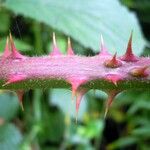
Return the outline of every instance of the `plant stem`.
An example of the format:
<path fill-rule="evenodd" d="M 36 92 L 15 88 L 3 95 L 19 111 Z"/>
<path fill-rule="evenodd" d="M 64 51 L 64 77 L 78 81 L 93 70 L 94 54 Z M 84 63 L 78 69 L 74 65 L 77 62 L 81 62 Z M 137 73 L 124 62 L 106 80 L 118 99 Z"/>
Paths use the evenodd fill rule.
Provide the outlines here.
<path fill-rule="evenodd" d="M 146 69 L 147 76 L 143 77 L 133 77 L 130 73 L 133 68 L 141 68 L 145 65 L 150 65 L 150 58 L 146 57 L 136 62 L 123 62 L 124 64 L 117 68 L 107 68 L 104 64 L 105 61 L 111 57 L 103 57 L 95 56 L 91 57 L 75 56 L 69 56 L 59 55 L 61 56 L 29 57 L 23 59 L 19 59 L 7 58 L 4 63 L 0 57 L 0 89 L 26 89 L 44 88 L 44 89 L 52 87 L 55 88 L 70 88 L 72 79 L 79 83 L 82 79 L 87 81 L 80 85 L 88 89 L 108 89 L 106 90 L 113 89 L 123 90 L 130 89 L 146 89 L 144 88 L 150 89 L 150 69 Z M 12 78 L 18 79 L 22 78 L 22 80 L 18 82 L 13 82 L 12 84 L 8 84 L 4 86 L 2 85 Z M 119 81 L 115 85 L 110 79 L 109 81 L 108 77 L 114 78 L 119 77 Z"/>

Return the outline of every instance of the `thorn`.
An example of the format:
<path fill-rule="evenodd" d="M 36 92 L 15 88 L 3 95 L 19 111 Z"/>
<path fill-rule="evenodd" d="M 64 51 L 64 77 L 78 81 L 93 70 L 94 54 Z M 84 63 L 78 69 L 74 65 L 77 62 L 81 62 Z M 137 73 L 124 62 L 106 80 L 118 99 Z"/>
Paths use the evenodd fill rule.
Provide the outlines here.
<path fill-rule="evenodd" d="M 74 54 L 71 43 L 70 37 L 68 37 L 68 45 L 67 54 L 70 55 L 74 55 Z"/>
<path fill-rule="evenodd" d="M 16 93 L 18 97 L 18 98 L 22 111 L 24 111 L 23 103 L 23 99 L 24 91 L 23 90 L 19 90 L 17 91 L 16 92 Z"/>
<path fill-rule="evenodd" d="M 120 91 L 116 90 L 111 90 L 113 91 L 108 91 L 107 90 L 108 98 L 106 102 L 105 112 L 104 115 L 104 119 L 106 119 L 107 114 L 110 107 L 113 101 L 116 96 L 116 95 L 120 93 Z"/>
<path fill-rule="evenodd" d="M 145 77 L 149 75 L 147 74 L 146 71 L 149 67 L 150 66 L 146 66 L 139 68 L 135 68 L 131 70 L 130 74 L 135 77 Z"/>
<path fill-rule="evenodd" d="M 10 84 L 20 82 L 18 81 L 22 81 L 26 79 L 26 75 L 18 74 L 14 75 L 11 75 L 8 79 L 6 83 L 2 85 L 3 87 Z"/>
<path fill-rule="evenodd" d="M 72 88 L 72 97 L 73 99 L 76 95 L 76 93 L 79 87 L 83 84 L 87 82 L 87 78 L 80 78 L 82 77 L 76 79 L 76 78 L 67 79 L 69 80 L 67 81 L 71 84 Z"/>
<path fill-rule="evenodd" d="M 104 63 L 106 67 L 112 68 L 116 68 L 122 65 L 122 64 L 119 60 L 118 61 L 116 57 L 117 53 L 115 53 L 113 57 L 111 58 L 113 59 L 108 60 Z"/>
<path fill-rule="evenodd" d="M 117 74 L 107 74 L 105 78 L 104 76 L 105 80 L 107 80 L 111 82 L 116 86 L 117 86 L 117 84 L 119 81 L 123 79 L 123 77 Z"/>
<path fill-rule="evenodd" d="M 110 107 L 106 106 L 104 114 L 104 119 L 106 119 L 108 112 L 109 108 Z"/>
<path fill-rule="evenodd" d="M 7 58 L 10 54 L 9 43 L 9 38 L 7 37 L 5 48 L 3 56 L 3 59 Z"/>
<path fill-rule="evenodd" d="M 134 62 L 138 61 L 138 57 L 135 56 L 132 51 L 132 41 L 133 31 L 132 31 L 128 42 L 127 49 L 125 55 L 121 57 L 121 60 L 129 62 Z"/>
<path fill-rule="evenodd" d="M 74 77 L 67 80 L 71 85 L 72 87 L 72 100 L 76 95 L 76 122 L 77 124 L 77 119 L 79 107 L 82 97 L 87 90 L 83 89 L 80 88 L 81 85 L 85 84 L 88 80 L 88 79 L 83 77 L 77 78 L 78 77 Z"/>
<path fill-rule="evenodd" d="M 74 102 L 74 98 L 76 97 L 76 92 L 78 88 L 80 85 L 76 83 L 75 84 L 72 80 L 71 85 L 72 87 L 71 88 L 72 92 L 71 97 L 72 102 Z"/>
<path fill-rule="evenodd" d="M 13 58 L 18 59 L 24 59 L 26 57 L 24 56 L 18 52 L 18 51 L 15 46 L 11 33 L 10 33 L 9 37 L 10 39 L 10 43 L 12 54 L 11 54 Z"/>
<path fill-rule="evenodd" d="M 103 36 L 101 35 L 100 49 L 100 51 L 99 55 L 110 55 L 108 52 L 108 51 L 104 43 Z"/>
<path fill-rule="evenodd" d="M 51 53 L 50 52 L 51 57 L 53 55 L 61 55 L 61 53 L 57 45 L 56 39 L 55 32 L 53 32 L 53 49 Z"/>
<path fill-rule="evenodd" d="M 56 38 L 55 32 L 53 32 L 53 46 L 56 47 L 57 47 Z"/>
<path fill-rule="evenodd" d="M 76 95 L 76 92 L 78 88 L 80 85 L 75 84 L 77 85 L 73 84 L 72 87 L 72 97 L 73 99 Z"/>
<path fill-rule="evenodd" d="M 74 99 L 76 95 L 74 95 L 76 94 L 72 92 L 71 97 L 72 102 L 74 102 Z"/>
<path fill-rule="evenodd" d="M 76 87 L 72 85 L 72 87 L 71 92 L 72 90 L 71 99 L 73 103 L 76 96 L 76 93 L 78 86 Z"/>
<path fill-rule="evenodd" d="M 77 124 L 78 117 L 78 113 L 81 102 L 82 98 L 84 95 L 88 90 L 86 89 L 79 89 L 78 91 L 77 89 L 76 96 L 76 122 Z"/>

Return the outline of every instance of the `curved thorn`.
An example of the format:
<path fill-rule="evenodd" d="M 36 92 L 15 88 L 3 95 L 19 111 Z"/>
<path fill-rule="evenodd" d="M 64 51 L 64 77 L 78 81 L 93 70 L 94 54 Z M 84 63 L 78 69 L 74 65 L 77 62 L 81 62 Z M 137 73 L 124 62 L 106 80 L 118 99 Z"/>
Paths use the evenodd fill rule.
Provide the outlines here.
<path fill-rule="evenodd" d="M 10 84 L 15 83 L 22 81 L 26 79 L 26 75 L 22 75 L 18 74 L 19 75 L 12 75 L 8 78 L 7 82 L 2 85 L 3 87 Z"/>
<path fill-rule="evenodd" d="M 57 55 L 61 55 L 61 53 L 57 45 L 56 39 L 55 32 L 53 32 L 53 38 L 52 36 L 53 40 L 53 49 L 51 53 L 49 54 L 51 55 L 55 55 L 53 56 Z"/>
<path fill-rule="evenodd" d="M 145 77 L 149 75 L 147 74 L 146 71 L 149 67 L 150 66 L 146 66 L 139 68 L 135 68 L 131 70 L 130 74 L 135 77 Z"/>
<path fill-rule="evenodd" d="M 53 32 L 53 46 L 54 48 L 57 47 L 56 38 L 55 32 Z"/>
<path fill-rule="evenodd" d="M 114 99 L 119 92 L 120 94 L 120 91 L 116 90 L 111 90 L 113 91 L 108 91 L 107 94 L 108 94 L 108 98 L 106 102 L 105 112 L 104 115 L 104 119 L 106 119 L 107 114 L 110 107 Z"/>
<path fill-rule="evenodd" d="M 100 51 L 99 55 L 110 55 L 108 52 L 108 51 L 104 43 L 103 36 L 101 35 L 100 49 Z"/>
<path fill-rule="evenodd" d="M 125 55 L 132 56 L 133 55 L 132 48 L 132 41 L 133 33 L 132 31 L 128 42 L 127 49 Z"/>
<path fill-rule="evenodd" d="M 108 112 L 109 108 L 106 106 L 104 114 L 104 119 L 106 119 Z"/>
<path fill-rule="evenodd" d="M 68 45 L 67 54 L 70 55 L 74 55 L 74 54 L 71 43 L 70 37 L 68 37 Z"/>
<path fill-rule="evenodd" d="M 123 80 L 123 77 L 117 74 L 108 74 L 103 78 L 106 80 L 113 83 L 116 87 L 118 83 L 120 80 Z"/>
<path fill-rule="evenodd" d="M 133 62 L 138 61 L 138 57 L 137 57 L 133 54 L 132 47 L 132 43 L 133 31 L 132 31 L 129 39 L 126 51 L 125 55 L 121 57 L 121 60 L 129 62 Z"/>
<path fill-rule="evenodd" d="M 76 124 L 77 122 L 77 121 L 79 109 L 81 102 L 82 98 L 84 95 L 88 90 L 86 89 L 78 89 L 76 93 Z"/>
<path fill-rule="evenodd" d="M 117 54 L 116 52 L 113 57 L 109 60 L 106 60 L 104 63 L 106 67 L 112 68 L 116 68 L 122 65 L 121 61 L 117 60 L 116 56 Z"/>
<path fill-rule="evenodd" d="M 18 52 L 18 51 L 15 46 L 11 33 L 9 35 L 11 50 L 12 52 L 12 57 L 16 59 L 22 59 L 26 57 L 24 56 Z"/>

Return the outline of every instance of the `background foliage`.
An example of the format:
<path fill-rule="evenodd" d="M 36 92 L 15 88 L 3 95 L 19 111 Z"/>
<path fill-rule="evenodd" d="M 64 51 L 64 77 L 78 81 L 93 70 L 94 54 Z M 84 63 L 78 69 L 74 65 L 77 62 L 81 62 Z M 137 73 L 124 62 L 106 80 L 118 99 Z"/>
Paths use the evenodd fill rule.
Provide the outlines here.
<path fill-rule="evenodd" d="M 150 130 L 149 126 L 150 122 L 150 108 L 149 104 L 150 92 L 145 90 L 140 91 L 135 89 L 131 91 L 126 91 L 119 95 L 114 103 L 106 120 L 103 119 L 104 104 L 106 97 L 105 93 L 98 90 L 94 93 L 91 89 L 84 97 L 79 112 L 78 124 L 75 123 L 75 105 L 71 101 L 71 91 L 64 89 L 44 89 L 44 92 L 40 89 L 27 91 L 24 97 L 24 102 L 25 111 L 21 112 L 16 96 L 13 92 L 5 91 L 1 91 L 0 98 L 0 149 L 5 150 L 59 150 L 68 150 L 72 149 L 83 150 L 102 150 L 129 149 L 148 150 L 149 148 Z M 75 53 L 82 55 L 95 55 L 99 50 L 100 33 L 103 35 L 106 44 L 112 54 L 116 52 L 120 55 L 124 53 L 131 30 L 134 30 L 133 43 L 134 52 L 138 55 L 144 55 L 146 56 L 150 54 L 150 28 L 150 4 L 149 0 L 120 0 L 122 1 L 114 0 L 75 0 L 56 0 L 0 0 L 0 52 L 3 52 L 7 35 L 11 32 L 15 38 L 15 42 L 18 48 L 25 54 L 31 56 L 40 55 L 44 55 L 50 52 L 52 43 L 51 39 L 52 31 L 56 32 L 58 44 L 62 52 L 66 54 L 66 42 L 69 35 L 72 39 Z"/>

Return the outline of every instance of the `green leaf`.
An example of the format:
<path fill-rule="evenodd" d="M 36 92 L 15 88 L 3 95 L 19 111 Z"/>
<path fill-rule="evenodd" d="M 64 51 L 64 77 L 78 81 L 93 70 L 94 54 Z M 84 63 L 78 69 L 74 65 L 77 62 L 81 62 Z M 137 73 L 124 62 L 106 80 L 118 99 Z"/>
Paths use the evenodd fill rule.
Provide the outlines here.
<path fill-rule="evenodd" d="M 67 0 L 67 2 L 64 0 L 59 0 L 55 1 L 51 0 L 12 0 L 6 0 L 2 5 L 14 12 L 14 13 L 19 14 L 35 19 L 40 22 L 43 22 L 48 25 L 70 36 L 87 48 L 92 48 L 95 52 L 99 51 L 100 34 L 102 34 L 111 52 L 117 51 L 119 55 L 120 54 L 124 53 L 127 43 L 130 34 L 132 29 L 134 30 L 133 43 L 133 47 L 136 54 L 140 54 L 142 51 L 146 43 L 144 39 L 138 22 L 134 13 L 129 12 L 125 7 L 120 4 L 118 0 L 88 0 Z"/>
<path fill-rule="evenodd" d="M 150 138 L 150 130 L 149 126 L 142 126 L 144 127 L 140 127 L 133 130 L 132 133 L 134 136 L 142 138 L 140 137 L 149 138 Z"/>
<path fill-rule="evenodd" d="M 22 138 L 22 136 L 19 130 L 12 124 L 5 124 L 2 126 L 0 126 L 0 150 L 19 150 L 19 146 L 21 142 Z"/>
<path fill-rule="evenodd" d="M 133 103 L 129 109 L 128 112 L 129 115 L 133 114 L 140 110 L 144 110 L 145 112 L 150 110 L 149 102 L 150 92 L 148 89 L 147 91 L 145 90 L 144 92 L 142 91 L 138 93 L 137 94 L 137 95 L 133 97 L 134 99 L 133 99 Z M 134 101 L 135 98 L 137 100 L 135 101 Z"/>
<path fill-rule="evenodd" d="M 137 138 L 136 137 L 132 137 L 128 136 L 129 137 L 124 137 L 120 138 L 114 142 L 108 145 L 108 149 L 111 150 L 115 150 L 119 148 L 128 148 L 126 147 L 136 143 L 137 142 Z"/>
<path fill-rule="evenodd" d="M 0 118 L 1 118 L 7 121 L 8 120 L 9 120 L 13 119 L 17 112 L 19 105 L 19 103 L 16 96 L 15 95 L 13 96 L 12 94 L 4 93 L 6 94 L 2 93 L 0 96 Z"/>
<path fill-rule="evenodd" d="M 18 49 L 22 51 L 27 51 L 32 49 L 32 46 L 26 43 L 19 39 L 14 39 L 15 44 L 17 48 Z M 6 37 L 1 39 L 0 40 L 0 52 L 3 52 L 5 48 L 6 42 Z"/>
<path fill-rule="evenodd" d="M 77 131 L 79 135 L 80 135 L 84 138 L 92 139 L 93 138 L 102 136 L 102 133 L 104 128 L 104 124 L 103 120 L 98 119 L 100 120 L 96 120 L 92 119 L 94 120 L 90 120 L 86 126 L 81 125 L 79 126 Z"/>
<path fill-rule="evenodd" d="M 63 134 L 64 136 L 65 126 L 64 119 L 64 115 L 61 110 L 60 110 L 55 107 L 50 107 L 49 111 L 45 110 L 44 109 L 42 120 L 42 130 L 40 136 L 39 134 L 40 142 L 44 142 L 43 143 L 47 140 L 49 140 L 53 142 L 60 142 L 58 141 L 62 140 Z"/>
<path fill-rule="evenodd" d="M 123 91 L 123 92 L 119 94 L 116 98 L 116 100 L 114 104 L 115 105 L 119 108 L 120 107 L 126 105 L 137 104 L 138 101 L 146 98 L 147 101 L 150 94 L 149 95 L 150 91 L 148 90 L 142 91 L 144 90 L 138 89 L 139 90 L 135 89 L 133 89 L 131 90 Z"/>
<path fill-rule="evenodd" d="M 0 32 L 3 33 L 8 32 L 10 23 L 10 17 L 8 13 L 6 12 L 8 11 L 3 10 L 5 11 L 1 10 L 0 11 L 0 21 L 1 23 L 0 28 Z"/>

